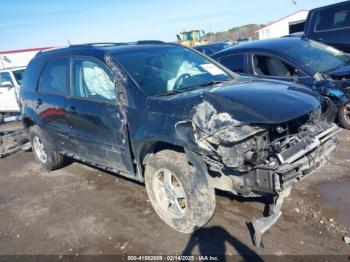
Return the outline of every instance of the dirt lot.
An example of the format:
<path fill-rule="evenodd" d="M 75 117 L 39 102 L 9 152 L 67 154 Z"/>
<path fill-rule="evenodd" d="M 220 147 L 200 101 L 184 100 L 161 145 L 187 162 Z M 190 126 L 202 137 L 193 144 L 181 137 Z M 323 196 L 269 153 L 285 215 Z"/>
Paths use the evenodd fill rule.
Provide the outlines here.
<path fill-rule="evenodd" d="M 0 255 L 21 254 L 125 254 L 150 255 L 199 254 L 237 254 L 244 255 L 248 254 L 257 256 L 270 254 L 275 255 L 318 254 L 316 255 L 350 254 L 350 246 L 345 244 L 341 238 L 345 235 L 350 236 L 349 228 L 350 224 L 350 132 L 342 131 L 339 135 L 340 146 L 335 159 L 295 186 L 283 209 L 284 214 L 274 227 L 265 235 L 265 249 L 259 249 L 253 246 L 245 222 L 253 217 L 260 217 L 265 205 L 250 201 L 242 201 L 230 195 L 218 192 L 216 213 L 208 225 L 191 235 L 177 233 L 162 222 L 153 211 L 143 186 L 112 174 L 75 162 L 60 170 L 49 173 L 44 170 L 34 160 L 31 152 L 19 152 L 0 160 Z"/>

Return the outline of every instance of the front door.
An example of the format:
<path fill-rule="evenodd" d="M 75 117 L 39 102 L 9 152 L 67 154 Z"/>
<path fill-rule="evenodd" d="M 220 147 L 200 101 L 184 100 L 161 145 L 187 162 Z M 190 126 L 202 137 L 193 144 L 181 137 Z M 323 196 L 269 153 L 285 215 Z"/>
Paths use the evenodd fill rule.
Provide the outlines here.
<path fill-rule="evenodd" d="M 116 93 L 115 86 L 108 68 L 100 61 L 94 58 L 80 57 L 74 57 L 71 61 L 71 81 L 70 96 L 67 100 L 66 108 L 68 121 L 71 128 L 70 135 L 76 155 L 86 161 L 109 168 L 130 173 L 133 173 L 133 168 L 126 126 L 122 111 L 116 101 Z"/>
<path fill-rule="evenodd" d="M 249 71 L 255 76 L 260 78 L 260 77 L 279 80 L 292 82 L 296 82 L 307 86 L 312 87 L 314 81 L 313 77 L 308 76 L 295 66 L 288 62 L 279 58 L 280 57 L 261 54 L 252 54 L 248 57 L 250 57 L 250 66 Z"/>

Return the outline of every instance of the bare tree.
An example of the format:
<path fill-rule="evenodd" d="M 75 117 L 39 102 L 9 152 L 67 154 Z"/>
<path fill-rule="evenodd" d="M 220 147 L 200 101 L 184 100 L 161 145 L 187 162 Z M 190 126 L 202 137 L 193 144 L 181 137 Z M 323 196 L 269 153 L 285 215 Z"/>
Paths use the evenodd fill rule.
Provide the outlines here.
<path fill-rule="evenodd" d="M 235 27 L 223 32 L 215 32 L 217 33 L 210 32 L 205 35 L 204 38 L 211 41 L 225 41 L 229 40 L 234 42 L 240 39 L 245 38 L 258 39 L 258 35 L 257 35 L 256 31 L 263 27 L 263 25 L 251 24 L 247 25 L 245 25 L 237 27 Z"/>

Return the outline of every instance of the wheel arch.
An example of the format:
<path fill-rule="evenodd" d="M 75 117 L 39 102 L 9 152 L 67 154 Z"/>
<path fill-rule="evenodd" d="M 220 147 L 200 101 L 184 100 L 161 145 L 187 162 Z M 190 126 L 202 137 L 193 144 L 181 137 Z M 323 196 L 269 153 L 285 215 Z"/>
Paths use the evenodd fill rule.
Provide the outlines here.
<path fill-rule="evenodd" d="M 42 126 L 42 121 L 38 116 L 33 109 L 26 107 L 23 108 L 22 116 L 22 120 L 24 128 L 27 130 L 32 126 L 35 125 Z"/>
<path fill-rule="evenodd" d="M 24 116 L 22 119 L 23 125 L 26 130 L 29 130 L 30 127 L 35 125 L 35 123 L 31 118 Z"/>
<path fill-rule="evenodd" d="M 144 143 L 141 148 L 139 152 L 139 163 L 141 167 L 142 171 L 142 178 L 144 175 L 144 171 L 145 165 L 150 157 L 154 154 L 158 152 L 166 149 L 173 150 L 179 152 L 185 153 L 185 148 L 182 146 L 163 141 L 149 141 L 145 143 Z"/>

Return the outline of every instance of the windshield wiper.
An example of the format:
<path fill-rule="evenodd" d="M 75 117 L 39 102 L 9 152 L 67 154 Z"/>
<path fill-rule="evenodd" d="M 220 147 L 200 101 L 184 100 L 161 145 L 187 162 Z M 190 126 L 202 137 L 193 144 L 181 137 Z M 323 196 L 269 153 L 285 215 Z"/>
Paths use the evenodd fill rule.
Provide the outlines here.
<path fill-rule="evenodd" d="M 169 91 L 165 93 L 158 94 L 151 96 L 154 97 L 169 96 L 181 93 L 185 90 L 177 89 L 175 90 Z"/>
<path fill-rule="evenodd" d="M 218 81 L 213 80 L 197 85 L 187 87 L 189 88 L 177 89 L 165 93 L 154 95 L 153 97 L 169 96 L 185 92 L 197 89 L 198 88 L 210 86 L 214 86 L 218 84 L 220 84 L 224 82 L 231 81 L 229 80 L 222 80 Z"/>
<path fill-rule="evenodd" d="M 193 89 L 201 87 L 214 86 L 218 84 L 219 84 L 230 81 L 231 80 L 219 80 L 221 81 L 215 80 L 212 80 L 208 81 L 208 82 L 193 86 L 192 85 L 189 89 Z M 187 90 L 188 90 L 188 89 L 184 89 Z"/>

